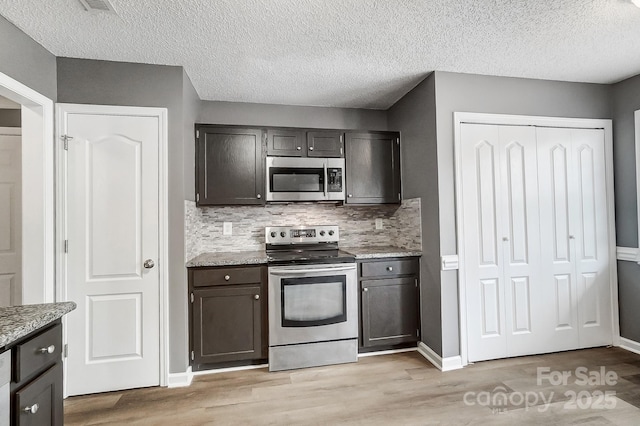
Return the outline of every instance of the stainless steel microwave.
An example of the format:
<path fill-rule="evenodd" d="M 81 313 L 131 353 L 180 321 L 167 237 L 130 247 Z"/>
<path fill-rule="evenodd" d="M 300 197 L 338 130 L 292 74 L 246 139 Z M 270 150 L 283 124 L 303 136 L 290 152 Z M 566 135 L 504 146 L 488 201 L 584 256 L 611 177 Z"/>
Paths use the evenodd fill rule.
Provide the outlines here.
<path fill-rule="evenodd" d="M 307 201 L 345 201 L 344 173 L 345 160 L 341 158 L 309 158 L 287 157 L 266 157 L 266 201 L 284 202 Z"/>

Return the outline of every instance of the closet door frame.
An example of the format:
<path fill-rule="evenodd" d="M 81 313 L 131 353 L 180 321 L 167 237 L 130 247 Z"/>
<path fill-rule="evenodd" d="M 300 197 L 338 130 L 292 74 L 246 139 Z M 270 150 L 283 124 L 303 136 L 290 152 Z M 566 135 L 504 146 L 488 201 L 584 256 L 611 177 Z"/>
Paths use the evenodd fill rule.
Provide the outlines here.
<path fill-rule="evenodd" d="M 467 303 L 464 277 L 465 266 L 463 212 L 461 208 L 464 204 L 462 190 L 462 164 L 461 127 L 462 123 L 477 124 L 528 126 L 591 129 L 604 129 L 605 166 L 607 201 L 608 234 L 610 267 L 610 278 L 612 339 L 614 346 L 620 346 L 617 269 L 616 265 L 615 210 L 613 170 L 613 152 L 612 121 L 608 119 L 588 119 L 534 116 L 459 112 L 454 112 L 454 158 L 456 215 L 456 228 L 459 266 L 458 271 L 459 316 L 460 336 L 460 354 L 463 367 L 468 365 L 467 326 Z"/>

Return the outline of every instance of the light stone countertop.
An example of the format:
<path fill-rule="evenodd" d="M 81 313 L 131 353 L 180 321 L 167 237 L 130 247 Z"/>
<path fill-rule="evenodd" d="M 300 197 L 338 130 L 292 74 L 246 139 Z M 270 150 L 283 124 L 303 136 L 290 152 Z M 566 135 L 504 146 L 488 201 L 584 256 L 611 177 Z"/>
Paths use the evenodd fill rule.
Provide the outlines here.
<path fill-rule="evenodd" d="M 186 262 L 186 267 L 201 267 L 224 266 L 228 266 L 252 264 L 267 264 L 267 256 L 265 251 L 242 251 L 238 252 L 215 252 L 203 253 Z"/>
<path fill-rule="evenodd" d="M 0 307 L 0 348 L 7 347 L 21 338 L 45 326 L 67 314 L 76 308 L 75 302 L 61 302 L 59 303 L 40 304 L 5 307 Z"/>
<path fill-rule="evenodd" d="M 363 247 L 341 247 L 341 250 L 349 253 L 355 256 L 356 260 L 367 259 L 402 257 L 422 256 L 422 252 L 418 250 L 410 250 L 392 246 L 365 246 Z"/>

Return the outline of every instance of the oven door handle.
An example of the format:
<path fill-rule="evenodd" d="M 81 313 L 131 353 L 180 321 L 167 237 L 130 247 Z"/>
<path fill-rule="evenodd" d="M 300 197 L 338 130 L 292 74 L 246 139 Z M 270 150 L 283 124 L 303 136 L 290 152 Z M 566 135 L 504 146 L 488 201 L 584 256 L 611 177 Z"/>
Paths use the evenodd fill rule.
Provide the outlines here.
<path fill-rule="evenodd" d="M 355 264 L 350 266 L 344 266 L 324 268 L 302 269 L 291 269 L 279 270 L 273 269 L 269 270 L 269 275 L 275 275 L 280 276 L 294 274 L 299 274 L 303 273 L 306 274 L 310 274 L 328 272 L 335 272 L 353 270 L 355 269 Z"/>

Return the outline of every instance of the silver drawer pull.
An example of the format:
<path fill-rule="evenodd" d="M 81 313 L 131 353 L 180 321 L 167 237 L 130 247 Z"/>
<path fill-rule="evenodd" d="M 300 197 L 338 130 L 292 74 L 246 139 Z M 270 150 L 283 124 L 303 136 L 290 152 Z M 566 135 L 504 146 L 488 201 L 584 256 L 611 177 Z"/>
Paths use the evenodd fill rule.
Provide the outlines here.
<path fill-rule="evenodd" d="M 364 293 L 365 292 L 368 292 L 368 288 L 363 288 Z"/>
<path fill-rule="evenodd" d="M 261 299 L 260 298 L 260 295 L 256 294 L 255 296 L 254 294 L 254 299 L 257 300 Z"/>
<path fill-rule="evenodd" d="M 230 276 L 229 275 L 225 275 L 224 277 L 225 281 L 229 281 L 230 280 Z"/>
<path fill-rule="evenodd" d="M 314 149 L 314 147 L 312 146 L 308 148 L 310 149 L 308 150 L 313 151 Z"/>
<path fill-rule="evenodd" d="M 393 271 L 393 267 L 392 266 L 389 266 L 386 268 L 388 272 L 389 270 L 390 272 Z"/>
<path fill-rule="evenodd" d="M 301 149 L 301 147 L 299 146 L 295 148 L 297 149 L 296 150 L 300 151 Z"/>
<path fill-rule="evenodd" d="M 50 354 L 54 353 L 55 349 L 55 345 L 50 345 L 50 346 L 39 349 L 39 352 L 43 354 Z"/>
<path fill-rule="evenodd" d="M 23 411 L 26 413 L 31 414 L 36 414 L 39 409 L 39 405 L 36 403 L 31 406 L 29 406 L 25 407 Z"/>

